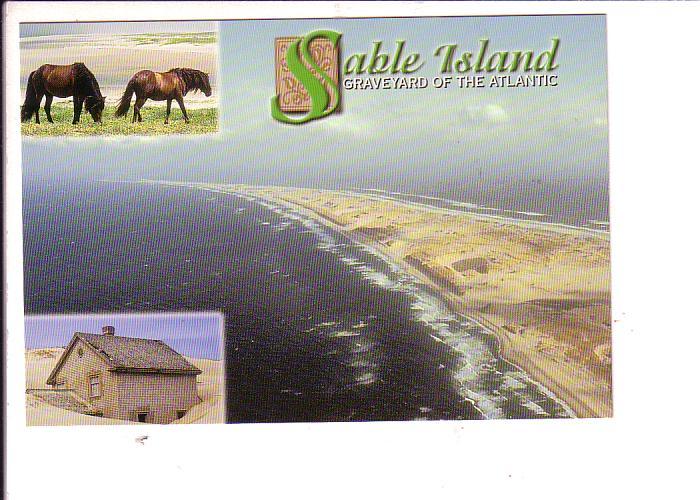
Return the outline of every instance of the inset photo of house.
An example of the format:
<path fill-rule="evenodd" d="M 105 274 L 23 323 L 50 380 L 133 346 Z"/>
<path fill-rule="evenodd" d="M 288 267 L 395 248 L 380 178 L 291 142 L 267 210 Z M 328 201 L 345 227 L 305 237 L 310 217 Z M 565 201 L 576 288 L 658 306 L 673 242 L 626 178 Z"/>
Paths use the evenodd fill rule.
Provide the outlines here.
<path fill-rule="evenodd" d="M 217 313 L 176 314 L 27 316 L 25 320 L 26 397 L 27 425 L 156 424 L 225 423 L 225 394 L 222 338 L 223 317 Z"/>

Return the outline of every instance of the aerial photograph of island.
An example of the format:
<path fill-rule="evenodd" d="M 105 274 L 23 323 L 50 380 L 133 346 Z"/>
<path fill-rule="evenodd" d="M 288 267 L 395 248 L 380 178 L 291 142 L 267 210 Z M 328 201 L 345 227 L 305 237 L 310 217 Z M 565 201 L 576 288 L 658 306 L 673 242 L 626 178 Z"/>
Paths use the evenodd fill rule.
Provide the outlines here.
<path fill-rule="evenodd" d="M 46 410 L 38 390 L 58 381 L 59 348 L 99 337 L 98 344 L 123 330 L 108 316 L 216 312 L 223 323 L 225 423 L 406 421 L 612 417 L 613 413 L 606 49 L 605 15 L 425 18 L 221 21 L 217 28 L 220 51 L 219 132 L 215 135 L 169 135 L 106 140 L 100 137 L 23 138 L 24 301 L 26 318 L 99 315 L 93 324 L 72 327 L 57 346 L 28 342 L 28 405 L 33 413 Z M 448 43 L 476 51 L 486 37 L 494 50 L 551 50 L 557 85 L 523 87 L 435 88 L 343 89 L 339 112 L 299 126 L 272 119 L 270 102 L 275 94 L 275 38 L 302 36 L 320 28 L 341 33 L 342 57 L 371 50 L 377 39 L 387 51 L 402 39 L 405 52 L 424 55 L 425 63 L 417 74 L 430 83 L 441 67 L 435 49 Z M 138 408 L 128 408 L 131 419 L 162 418 Z M 194 356 L 171 344 L 190 364 L 207 373 Z M 35 387 L 29 385 L 29 361 L 36 368 Z"/>

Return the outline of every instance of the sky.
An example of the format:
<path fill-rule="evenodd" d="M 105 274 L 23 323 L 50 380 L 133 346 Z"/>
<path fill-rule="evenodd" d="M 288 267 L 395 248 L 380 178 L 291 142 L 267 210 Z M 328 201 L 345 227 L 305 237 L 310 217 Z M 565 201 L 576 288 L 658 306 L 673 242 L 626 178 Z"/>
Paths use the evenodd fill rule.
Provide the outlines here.
<path fill-rule="evenodd" d="M 222 359 L 223 316 L 219 313 L 206 313 L 110 314 L 31 316 L 25 316 L 25 343 L 27 349 L 54 347 L 65 347 L 76 332 L 100 334 L 103 326 L 110 325 L 115 327 L 115 334 L 119 336 L 143 338 L 162 340 L 182 355 L 197 358 Z"/>
<path fill-rule="evenodd" d="M 282 185 L 329 188 L 377 188 L 424 194 L 448 193 L 465 202 L 483 190 L 501 191 L 505 195 L 531 181 L 535 196 L 566 191 L 573 204 L 607 204 L 608 162 L 605 16 L 508 16 L 503 17 L 239 21 L 222 21 L 219 26 L 220 46 L 221 132 L 214 136 L 45 139 L 25 138 L 23 142 L 25 177 L 50 181 L 58 175 L 67 178 L 135 179 L 139 178 Z M 552 37 L 560 37 L 558 87 L 510 89 L 506 88 L 397 90 L 343 90 L 343 112 L 298 127 L 275 122 L 270 115 L 270 100 L 274 93 L 274 37 L 300 35 L 323 28 L 341 32 L 342 56 L 369 51 L 374 40 L 384 41 L 383 49 L 390 50 L 398 38 L 406 40 L 406 52 L 421 52 L 428 63 L 415 76 L 437 76 L 440 61 L 432 55 L 437 45 L 459 43 L 459 50 L 477 52 L 480 38 L 489 38 L 493 50 L 549 49 Z M 45 167 L 46 158 L 52 158 L 51 170 Z"/>

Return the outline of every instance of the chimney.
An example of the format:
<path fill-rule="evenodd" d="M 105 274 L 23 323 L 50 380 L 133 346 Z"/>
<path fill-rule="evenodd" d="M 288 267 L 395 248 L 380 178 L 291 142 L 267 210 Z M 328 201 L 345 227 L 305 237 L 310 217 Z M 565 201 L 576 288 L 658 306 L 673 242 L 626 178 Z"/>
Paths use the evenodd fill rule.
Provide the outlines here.
<path fill-rule="evenodd" d="M 102 329 L 102 334 L 106 336 L 108 335 L 110 336 L 114 336 L 115 334 L 115 327 L 113 326 L 103 326 Z"/>

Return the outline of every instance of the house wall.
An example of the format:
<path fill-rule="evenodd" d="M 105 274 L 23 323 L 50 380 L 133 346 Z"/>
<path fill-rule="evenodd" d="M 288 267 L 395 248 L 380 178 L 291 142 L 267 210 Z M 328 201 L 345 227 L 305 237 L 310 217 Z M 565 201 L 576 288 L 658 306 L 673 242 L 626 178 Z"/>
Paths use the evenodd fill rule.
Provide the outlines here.
<path fill-rule="evenodd" d="M 113 373 L 108 371 L 108 366 L 105 360 L 98 355 L 93 348 L 78 338 L 74 347 L 70 352 L 63 365 L 56 376 L 57 385 L 65 381 L 63 388 L 71 389 L 81 398 L 88 402 L 99 411 L 103 412 L 104 416 L 109 416 L 113 409 L 119 407 L 119 399 L 116 380 Z M 89 396 L 89 377 L 97 374 L 100 378 L 100 396 L 95 398 Z M 78 353 L 82 350 L 82 356 Z"/>
<path fill-rule="evenodd" d="M 169 423 L 177 419 L 177 410 L 183 409 L 188 410 L 193 406 L 201 401 L 197 394 L 196 375 L 171 374 L 131 373 L 112 373 L 119 393 L 119 406 L 114 409 L 108 417 L 130 420 L 137 420 L 137 412 L 148 412 L 147 422 L 160 424 Z"/>

